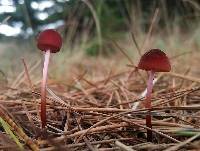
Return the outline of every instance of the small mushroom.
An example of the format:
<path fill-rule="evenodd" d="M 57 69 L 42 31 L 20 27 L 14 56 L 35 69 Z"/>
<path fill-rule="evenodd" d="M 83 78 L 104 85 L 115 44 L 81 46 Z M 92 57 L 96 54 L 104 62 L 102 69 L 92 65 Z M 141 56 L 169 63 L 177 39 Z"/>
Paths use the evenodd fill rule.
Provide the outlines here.
<path fill-rule="evenodd" d="M 43 77 L 41 87 L 41 114 L 42 128 L 45 128 L 46 124 L 46 86 L 47 82 L 48 66 L 50 57 L 50 53 L 55 53 L 59 51 L 62 45 L 62 39 L 59 33 L 54 30 L 50 29 L 49 29 L 40 33 L 37 40 L 37 47 L 42 51 L 44 51 L 44 60 L 43 73 Z"/>
<path fill-rule="evenodd" d="M 149 77 L 147 85 L 147 92 L 146 97 L 145 108 L 150 109 L 151 109 L 151 95 L 153 87 L 153 81 L 155 72 L 168 72 L 171 70 L 171 66 L 169 60 L 167 56 L 164 52 L 159 49 L 151 49 L 151 50 L 147 52 L 143 55 L 142 56 L 140 60 L 138 65 L 138 69 L 140 69 L 148 71 Z M 151 115 L 150 110 L 149 112 L 146 116 L 146 126 L 150 128 L 152 128 L 151 119 Z M 152 131 L 148 130 L 147 131 L 147 141 L 152 141 Z"/>

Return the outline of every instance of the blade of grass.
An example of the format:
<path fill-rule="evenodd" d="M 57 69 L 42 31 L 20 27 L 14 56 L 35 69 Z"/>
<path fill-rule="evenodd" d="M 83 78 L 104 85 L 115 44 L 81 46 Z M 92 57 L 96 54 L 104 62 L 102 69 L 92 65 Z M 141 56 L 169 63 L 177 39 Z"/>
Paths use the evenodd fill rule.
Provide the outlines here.
<path fill-rule="evenodd" d="M 128 60 L 135 68 L 134 62 L 132 60 L 124 50 L 114 41 L 111 42 L 120 50 L 120 51 Z"/>
<path fill-rule="evenodd" d="M 139 46 L 137 42 L 134 34 L 132 30 L 131 33 L 132 40 L 135 45 L 137 50 L 138 50 L 138 54 L 141 56 L 142 55 L 142 51 Z"/>
<path fill-rule="evenodd" d="M 158 18 L 159 10 L 158 8 L 157 8 L 154 13 L 150 26 L 148 32 L 146 36 L 143 44 L 141 50 L 147 49 L 146 48 L 148 44 L 148 42 L 152 34 L 153 29 Z"/>
<path fill-rule="evenodd" d="M 19 139 L 18 139 L 16 135 L 15 137 L 15 135 L 10 128 L 10 125 L 6 122 L 0 117 L 0 123 L 7 134 L 12 138 L 19 148 L 20 150 L 24 150 L 23 144 L 21 144 Z"/>
<path fill-rule="evenodd" d="M 6 112 L 0 104 L 0 117 L 10 125 L 11 129 L 13 129 L 18 136 L 23 139 L 23 140 L 31 149 L 35 151 L 39 151 L 38 145 L 35 144 L 35 142 L 33 142 L 33 140 L 26 135 L 22 129 L 22 128 L 19 127 L 6 113 Z"/>
<path fill-rule="evenodd" d="M 82 0 L 82 2 L 86 4 L 90 10 L 93 16 L 96 26 L 98 39 L 100 49 L 100 53 L 101 55 L 102 47 L 102 40 L 101 27 L 98 16 L 94 8 L 91 3 L 87 0 Z"/>

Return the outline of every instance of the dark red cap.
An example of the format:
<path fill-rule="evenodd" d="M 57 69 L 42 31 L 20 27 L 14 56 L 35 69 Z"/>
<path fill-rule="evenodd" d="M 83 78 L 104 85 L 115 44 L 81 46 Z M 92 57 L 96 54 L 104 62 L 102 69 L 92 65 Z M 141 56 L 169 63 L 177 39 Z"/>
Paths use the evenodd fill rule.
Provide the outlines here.
<path fill-rule="evenodd" d="M 159 49 L 151 49 L 151 50 L 147 52 L 142 56 L 138 65 L 138 68 L 144 70 L 149 71 L 151 70 L 157 72 L 169 72 L 171 70 L 171 66 L 168 58 L 164 52 Z"/>
<path fill-rule="evenodd" d="M 45 51 L 49 50 L 52 52 L 50 53 L 55 53 L 59 51 L 62 45 L 62 39 L 60 35 L 57 31 L 51 29 L 47 29 L 49 30 L 46 30 L 40 33 L 37 40 L 37 46 L 40 50 Z"/>

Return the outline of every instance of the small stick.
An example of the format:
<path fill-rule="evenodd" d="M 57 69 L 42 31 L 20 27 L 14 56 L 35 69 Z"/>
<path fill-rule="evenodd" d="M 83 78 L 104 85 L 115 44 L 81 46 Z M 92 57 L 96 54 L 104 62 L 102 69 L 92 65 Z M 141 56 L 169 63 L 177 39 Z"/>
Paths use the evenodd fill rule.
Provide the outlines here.
<path fill-rule="evenodd" d="M 91 134 L 92 132 L 96 132 L 108 130 L 110 129 L 111 130 L 117 128 L 123 127 L 127 127 L 130 126 L 128 123 L 122 122 L 120 124 L 116 124 L 101 126 L 93 128 L 90 129 Z M 86 132 L 87 134 L 88 129 L 84 129 L 84 130 L 76 132 L 72 134 L 65 136 L 65 135 L 55 138 L 54 141 L 62 141 L 62 140 L 67 138 L 71 138 L 75 137 L 80 136 L 77 140 L 76 142 L 78 142 L 78 141 L 83 134 L 84 136 Z M 40 144 L 46 144 L 49 142 L 45 140 L 43 140 L 38 143 Z"/>
<path fill-rule="evenodd" d="M 118 103 L 121 104 L 122 102 L 122 101 L 119 94 L 117 90 L 116 89 L 115 94 L 117 98 Z M 123 109 L 123 105 L 120 105 L 120 109 Z"/>
<path fill-rule="evenodd" d="M 91 142 L 92 145 L 96 145 L 101 144 L 111 143 L 117 141 L 117 140 L 121 141 L 125 141 L 134 140 L 134 138 L 120 138 L 118 139 L 112 139 L 99 141 L 95 141 Z M 82 143 L 71 144 L 63 146 L 63 148 L 72 148 L 85 146 L 87 144 L 84 142 Z M 40 150 L 42 151 L 50 151 L 55 150 L 55 147 L 48 147 L 46 148 Z"/>
<path fill-rule="evenodd" d="M 128 146 L 119 141 L 116 141 L 115 144 L 117 146 L 123 150 L 124 151 L 137 151 Z"/>
<path fill-rule="evenodd" d="M 85 135 L 93 128 L 104 123 L 109 120 L 113 118 L 120 118 L 118 117 L 125 114 L 132 113 L 130 112 L 126 111 L 128 112 L 123 112 L 109 117 L 102 120 L 96 123 L 86 130 L 85 133 L 82 134 L 79 138 L 79 140 L 82 139 L 83 136 Z M 163 136 L 169 137 L 169 139 L 174 140 L 176 142 L 180 142 L 174 139 L 175 138 L 170 137 L 167 135 L 152 129 L 147 127 L 138 125 L 139 124 L 133 123 L 136 125 L 144 128 L 148 130 L 150 130 L 157 133 L 158 134 L 162 135 Z M 129 121 L 128 119 L 126 122 Z"/>
<path fill-rule="evenodd" d="M 177 73 L 171 72 L 169 72 L 165 74 L 176 77 L 187 80 L 195 82 L 200 83 L 200 79 L 198 78 L 193 77 L 184 75 Z"/>
<path fill-rule="evenodd" d="M 196 135 L 190 138 L 185 141 L 181 142 L 180 143 L 165 150 L 163 151 L 175 151 L 179 149 L 192 141 L 199 137 L 200 137 L 200 133 L 197 133 Z"/>
<path fill-rule="evenodd" d="M 85 135 L 83 138 L 86 144 L 91 151 L 99 151 L 93 147 L 90 142 Z M 74 117 L 80 131 L 82 131 L 83 130 L 78 120 L 77 119 L 75 115 Z"/>
<path fill-rule="evenodd" d="M 29 85 L 32 91 L 34 90 L 34 88 L 29 75 L 28 68 L 27 66 L 24 58 L 22 58 L 22 62 L 24 66 L 25 74 L 27 78 Z"/>
<path fill-rule="evenodd" d="M 139 124 L 128 119 L 122 118 L 121 117 L 122 120 L 129 123 L 137 126 L 140 127 L 144 128 L 148 130 L 156 133 L 162 136 L 171 140 L 172 141 L 177 142 L 175 143 L 180 143 L 180 141 L 176 139 L 175 139 L 172 137 L 159 131 L 155 130 L 145 126 Z"/>
<path fill-rule="evenodd" d="M 35 90 L 34 89 L 31 79 L 29 75 L 28 68 L 24 58 L 22 58 L 22 62 L 24 66 L 24 71 L 30 87 L 32 92 Z M 28 118 L 31 123 L 31 124 L 33 127 L 35 132 L 36 132 L 36 128 L 29 112 L 28 111 L 27 107 L 26 106 L 24 102 L 23 105 L 26 112 Z M 35 104 L 34 104 L 37 111 L 37 115 L 39 118 L 39 110 L 37 106 L 38 102 L 37 104 L 36 99 L 34 95 L 33 96 L 33 92 L 32 94 L 33 98 L 34 98 Z"/>

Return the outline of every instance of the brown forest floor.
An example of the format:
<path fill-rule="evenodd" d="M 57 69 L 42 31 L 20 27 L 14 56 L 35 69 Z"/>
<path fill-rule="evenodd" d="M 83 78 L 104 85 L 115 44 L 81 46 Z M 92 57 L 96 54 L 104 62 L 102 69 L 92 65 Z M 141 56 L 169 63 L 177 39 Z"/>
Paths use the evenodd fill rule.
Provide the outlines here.
<path fill-rule="evenodd" d="M 125 67 L 114 73 L 110 72 L 105 76 L 93 78 L 92 80 L 86 76 L 87 73 L 80 74 L 72 78 L 69 84 L 57 83 L 50 79 L 48 87 L 47 110 L 47 118 L 48 124 L 46 130 L 41 130 L 41 126 L 39 114 L 40 98 L 40 84 L 32 86 L 27 84 L 27 73 L 23 79 L 16 80 L 13 87 L 5 86 L 1 88 L 0 101 L 0 113 L 2 118 L 8 123 L 15 134 L 25 146 L 26 151 L 30 149 L 35 150 L 47 151 L 56 150 L 77 150 L 108 151 L 123 150 L 127 151 L 140 150 L 164 150 L 168 151 L 181 150 L 196 150 L 200 148 L 200 142 L 199 138 L 200 134 L 200 80 L 198 70 L 198 54 L 193 54 L 194 61 L 190 62 L 187 67 L 185 61 L 178 60 L 179 56 L 173 61 L 174 70 L 169 73 L 159 73 L 156 75 L 152 99 L 153 141 L 152 143 L 146 141 L 146 136 L 145 115 L 147 112 L 143 105 L 145 99 L 142 95 L 146 87 L 147 74 L 143 71 L 138 71 L 131 67 Z M 17 150 L 15 143 L 2 131 L 0 134 L 0 146 L 1 150 Z M 98 71 L 102 67 L 98 67 Z M 18 88 L 14 87 L 18 84 Z"/>

